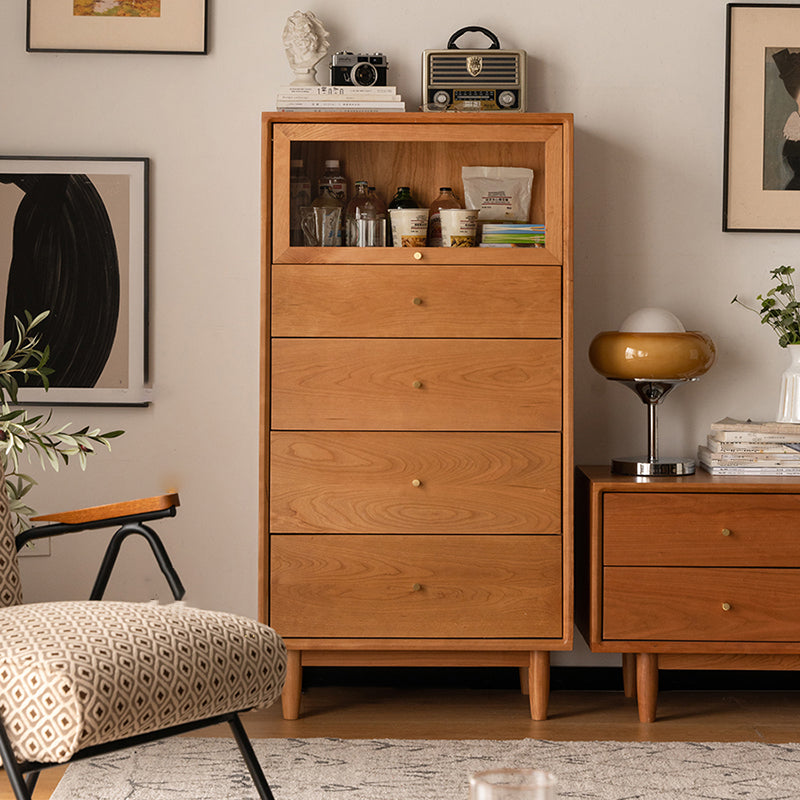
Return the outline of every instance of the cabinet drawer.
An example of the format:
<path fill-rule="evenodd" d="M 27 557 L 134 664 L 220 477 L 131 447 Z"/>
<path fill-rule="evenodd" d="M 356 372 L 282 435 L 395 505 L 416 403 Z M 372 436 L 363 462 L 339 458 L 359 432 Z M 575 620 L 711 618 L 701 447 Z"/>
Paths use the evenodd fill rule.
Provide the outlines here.
<path fill-rule="evenodd" d="M 561 540 L 556 536 L 443 536 L 285 535 L 271 537 L 270 623 L 286 637 L 437 638 L 562 637 L 562 585 Z"/>
<path fill-rule="evenodd" d="M 604 498 L 603 515 L 603 535 L 604 563 L 608 565 L 740 566 L 800 567 L 800 495 L 784 494 L 752 494 L 607 493 Z"/>
<path fill-rule="evenodd" d="M 273 429 L 464 430 L 560 430 L 562 409 L 561 343 L 557 340 L 337 339 L 292 339 L 274 339 L 272 347 L 272 425 Z"/>
<path fill-rule="evenodd" d="M 797 599 L 800 594 L 800 570 L 784 569 L 695 568 L 607 567 L 604 571 L 603 606 L 603 639 L 630 640 L 765 642 L 800 641 L 800 616 L 797 611 Z M 722 608 L 725 603 L 730 605 L 729 611 Z"/>
<path fill-rule="evenodd" d="M 446 533 L 558 533 L 561 529 L 561 438 L 559 434 L 479 433 L 306 432 L 276 432 L 271 435 L 270 527 L 273 532 L 306 533 L 323 532 Z"/>
<path fill-rule="evenodd" d="M 282 337 L 457 337 L 559 338 L 561 334 L 561 271 L 559 267 L 508 266 L 476 267 L 453 266 L 399 267 L 372 265 L 284 265 L 274 265 L 272 272 L 272 335 Z"/>

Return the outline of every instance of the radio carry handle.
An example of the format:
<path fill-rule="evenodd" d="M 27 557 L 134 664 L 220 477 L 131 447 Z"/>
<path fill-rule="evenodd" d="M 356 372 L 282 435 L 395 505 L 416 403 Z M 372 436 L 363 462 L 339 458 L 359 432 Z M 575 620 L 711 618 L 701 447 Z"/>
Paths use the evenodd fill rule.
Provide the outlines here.
<path fill-rule="evenodd" d="M 466 26 L 453 33 L 448 41 L 447 49 L 460 49 L 455 43 L 460 36 L 467 32 L 476 32 L 485 34 L 491 41 L 491 44 L 488 49 L 500 49 L 500 45 L 498 37 L 492 32 L 486 28 L 479 26 Z"/>

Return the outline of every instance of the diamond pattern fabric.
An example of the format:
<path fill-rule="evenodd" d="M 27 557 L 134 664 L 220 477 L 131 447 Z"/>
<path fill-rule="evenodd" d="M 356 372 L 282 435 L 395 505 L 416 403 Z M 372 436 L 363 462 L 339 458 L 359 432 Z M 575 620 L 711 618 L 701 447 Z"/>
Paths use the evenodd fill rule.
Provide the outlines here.
<path fill-rule="evenodd" d="M 269 705 L 279 697 L 285 678 L 286 652 L 282 640 L 271 628 L 244 617 L 173 604 L 82 601 L 18 605 L 0 609 L 0 715 L 19 761 L 64 762 L 82 748 L 220 714 Z"/>
<path fill-rule="evenodd" d="M 0 607 L 20 604 L 22 600 L 21 584 L 18 559 L 11 516 L 4 484 L 5 476 L 0 469 Z"/>

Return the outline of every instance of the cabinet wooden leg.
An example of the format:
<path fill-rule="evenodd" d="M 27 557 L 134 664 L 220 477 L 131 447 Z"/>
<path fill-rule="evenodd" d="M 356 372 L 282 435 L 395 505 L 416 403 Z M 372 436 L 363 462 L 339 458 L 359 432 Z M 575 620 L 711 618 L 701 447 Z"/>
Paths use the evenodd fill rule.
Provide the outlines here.
<path fill-rule="evenodd" d="M 639 720 L 644 723 L 650 723 L 655 721 L 658 690 L 658 655 L 653 653 L 639 653 L 636 657 L 637 685 L 637 693 Z"/>
<path fill-rule="evenodd" d="M 622 664 L 624 696 L 628 698 L 636 698 L 636 655 L 632 653 L 622 653 Z"/>
<path fill-rule="evenodd" d="M 531 715 L 532 719 L 539 721 L 547 719 L 550 683 L 550 651 L 531 651 L 530 656 L 529 681 L 529 688 Z"/>
<path fill-rule="evenodd" d="M 528 667 L 520 667 L 519 670 L 520 681 L 521 691 L 523 695 L 529 695 L 529 671 Z"/>
<path fill-rule="evenodd" d="M 301 650 L 287 650 L 287 673 L 282 695 L 282 707 L 284 719 L 291 720 L 299 719 L 302 685 Z"/>

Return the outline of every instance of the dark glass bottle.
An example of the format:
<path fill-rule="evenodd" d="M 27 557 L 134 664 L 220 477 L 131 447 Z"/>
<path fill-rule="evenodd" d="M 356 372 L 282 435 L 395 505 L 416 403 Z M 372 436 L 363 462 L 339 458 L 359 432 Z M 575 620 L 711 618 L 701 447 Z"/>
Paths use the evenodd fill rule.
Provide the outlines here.
<path fill-rule="evenodd" d="M 394 208 L 420 208 L 415 199 L 412 197 L 410 187 L 404 186 L 399 186 L 388 206 L 389 211 Z M 389 222 L 387 240 L 387 245 L 392 247 L 391 219 Z"/>

